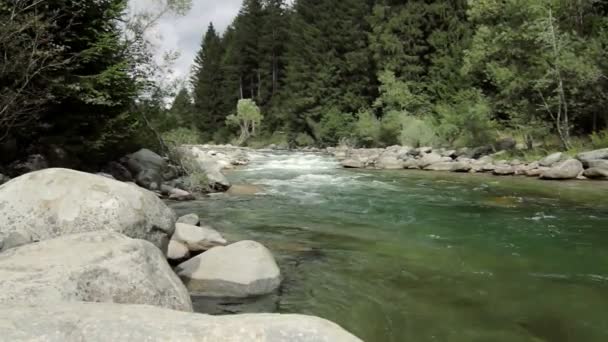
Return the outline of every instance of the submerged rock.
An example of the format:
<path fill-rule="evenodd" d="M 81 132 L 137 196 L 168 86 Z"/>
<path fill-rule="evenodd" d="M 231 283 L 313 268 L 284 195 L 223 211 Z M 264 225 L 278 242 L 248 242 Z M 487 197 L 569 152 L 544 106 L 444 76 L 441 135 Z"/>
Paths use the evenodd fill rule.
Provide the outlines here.
<path fill-rule="evenodd" d="M 21 176 L 0 187 L 0 241 L 15 231 L 36 241 L 45 240 L 69 234 L 105 230 L 115 231 L 133 238 L 148 240 L 164 251 L 174 230 L 175 214 L 153 193 L 133 185 L 86 173 L 65 169 L 46 169 Z"/>
<path fill-rule="evenodd" d="M 233 195 L 255 195 L 260 193 L 264 191 L 263 187 L 258 185 L 247 184 L 245 185 L 234 185 L 229 189 L 227 193 Z"/>
<path fill-rule="evenodd" d="M 227 316 L 213 316 L 175 311 L 144 305 L 125 305 L 102 303 L 65 303 L 56 305 L 4 307 L 0 308 L 0 322 L 3 322 L 2 339 L 9 341 L 32 341 L 36 340 L 53 342 L 100 341 L 179 341 L 201 342 L 361 342 L 361 340 L 347 332 L 334 323 L 317 317 L 298 315 L 258 314 Z"/>
<path fill-rule="evenodd" d="M 225 247 L 215 247 L 204 253 L 179 265 L 176 270 L 178 274 L 190 290 L 201 296 L 216 297 L 234 297 L 238 298 L 263 295 L 271 293 L 277 290 L 281 282 L 280 271 L 270 251 L 262 245 L 253 241 L 242 241 Z"/>
<path fill-rule="evenodd" d="M 5 251 L 0 256 L 0 304 L 4 307 L 18 303 L 55 303 L 69 301 L 106 302 L 140 304 L 147 304 L 185 311 L 192 311 L 192 305 L 186 288 L 170 268 L 160 250 L 147 241 L 132 239 L 118 233 L 106 231 L 100 231 L 64 236 L 34 244 L 30 244 Z"/>
<path fill-rule="evenodd" d="M 574 179 L 578 177 L 583 171 L 583 167 L 582 163 L 578 160 L 574 159 L 568 159 L 558 164 L 543 172 L 540 177 L 542 179 L 557 180 L 570 179 Z"/>

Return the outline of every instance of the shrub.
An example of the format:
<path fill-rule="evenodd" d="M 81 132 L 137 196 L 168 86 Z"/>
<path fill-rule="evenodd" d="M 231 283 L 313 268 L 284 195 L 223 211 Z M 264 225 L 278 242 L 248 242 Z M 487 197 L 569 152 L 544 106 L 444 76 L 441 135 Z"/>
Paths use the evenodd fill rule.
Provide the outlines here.
<path fill-rule="evenodd" d="M 313 138 L 309 135 L 305 133 L 299 133 L 295 138 L 295 140 L 296 146 L 301 147 L 307 147 L 314 146 L 315 142 Z"/>
<path fill-rule="evenodd" d="M 183 145 L 193 145 L 202 143 L 201 135 L 199 131 L 195 129 L 183 128 L 177 128 L 162 134 L 162 137 L 166 144 L 178 146 Z"/>
<path fill-rule="evenodd" d="M 591 143 L 594 148 L 607 148 L 608 146 L 608 129 L 599 132 L 595 132 L 590 136 L 591 140 Z"/>
<path fill-rule="evenodd" d="M 459 92 L 450 103 L 443 103 L 436 106 L 436 111 L 439 118 L 438 134 L 442 140 L 452 146 L 478 146 L 490 144 L 496 139 L 496 123 L 492 120 L 491 113 L 491 108 L 486 98 L 476 88 Z"/>
<path fill-rule="evenodd" d="M 328 146 L 337 146 L 341 138 L 347 138 L 353 136 L 354 120 L 352 115 L 348 113 L 342 113 L 336 109 L 330 109 L 323 117 L 317 128 L 317 132 L 318 138 L 323 145 Z"/>
<path fill-rule="evenodd" d="M 403 115 L 401 119 L 401 124 L 402 126 L 400 134 L 400 141 L 402 145 L 415 147 L 428 146 L 436 146 L 439 142 L 435 126 L 427 119 L 418 118 L 408 115 Z"/>
<path fill-rule="evenodd" d="M 381 121 L 370 111 L 360 111 L 357 116 L 358 118 L 355 124 L 355 132 L 360 145 L 367 147 L 372 147 L 376 145 L 379 141 Z"/>

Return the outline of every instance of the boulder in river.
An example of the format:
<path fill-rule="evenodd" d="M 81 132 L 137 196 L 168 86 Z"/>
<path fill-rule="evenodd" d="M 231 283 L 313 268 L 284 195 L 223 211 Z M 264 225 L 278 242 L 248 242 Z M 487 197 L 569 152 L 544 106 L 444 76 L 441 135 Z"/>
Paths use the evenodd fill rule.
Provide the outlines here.
<path fill-rule="evenodd" d="M 589 161 L 594 160 L 608 160 L 608 148 L 603 148 L 605 149 L 600 149 L 592 151 L 580 153 L 575 157 L 584 164 L 587 165 Z"/>
<path fill-rule="evenodd" d="M 422 154 L 422 156 L 418 161 L 418 166 L 423 169 L 430 165 L 441 162 L 446 160 L 438 154 L 434 152 L 429 152 L 431 153 Z"/>
<path fill-rule="evenodd" d="M 181 242 L 176 240 L 171 240 L 168 247 L 167 258 L 172 261 L 184 261 L 190 256 L 190 252 L 187 246 Z"/>
<path fill-rule="evenodd" d="M 198 295 L 210 297 L 231 297 L 240 298 L 268 294 L 277 290 L 281 282 L 280 271 L 270 251 L 262 245 L 253 241 L 243 241 L 224 247 L 215 247 L 206 252 L 179 265 L 176 270 L 179 275 L 190 290 Z"/>
<path fill-rule="evenodd" d="M 389 170 L 402 169 L 404 164 L 403 160 L 399 159 L 399 155 L 396 153 L 384 153 L 377 159 L 375 164 L 376 168 Z"/>
<path fill-rule="evenodd" d="M 88 342 L 105 341 L 178 341 L 203 342 L 363 342 L 332 322 L 312 316 L 281 314 L 253 314 L 226 316 L 213 316 L 176 311 L 145 305 L 125 305 L 105 303 L 62 303 L 53 305 L 0 307 L 0 322 L 2 322 L 2 339 L 8 341 Z"/>
<path fill-rule="evenodd" d="M 601 159 L 599 160 L 590 160 L 586 163 L 588 168 L 595 168 L 608 170 L 608 159 Z"/>
<path fill-rule="evenodd" d="M 346 159 L 342 161 L 341 164 L 344 168 L 364 168 L 365 166 L 363 162 L 357 159 Z"/>
<path fill-rule="evenodd" d="M 583 167 L 582 163 L 578 160 L 574 159 L 569 159 L 559 163 L 547 170 L 543 172 L 540 176 L 541 179 L 555 180 L 574 179 L 578 177 L 583 171 Z"/>
<path fill-rule="evenodd" d="M 159 190 L 163 181 L 163 176 L 168 166 L 166 160 L 154 152 L 147 149 L 142 149 L 132 154 L 131 154 L 126 157 L 126 163 L 129 169 L 135 176 L 135 180 L 137 184 L 147 189 L 154 190 Z"/>
<path fill-rule="evenodd" d="M 470 171 L 472 167 L 469 163 L 452 161 L 453 162 L 441 162 L 429 165 L 424 170 L 437 171 L 461 172 L 466 172 Z"/>
<path fill-rule="evenodd" d="M 173 233 L 176 218 L 174 212 L 170 209 L 153 193 L 135 186 L 95 175 L 66 169 L 46 169 L 18 177 L 0 187 L 0 242 L 14 232 L 31 237 L 35 241 L 45 240 L 68 234 L 104 230 L 116 231 L 133 238 L 147 240 L 165 251 L 170 237 Z"/>
<path fill-rule="evenodd" d="M 590 179 L 608 179 L 608 169 L 604 168 L 596 168 L 592 167 L 592 168 L 587 169 L 583 172 L 583 176 Z"/>
<path fill-rule="evenodd" d="M 219 232 L 208 226 L 196 226 L 183 223 L 176 223 L 176 228 L 171 240 L 177 241 L 185 245 L 188 249 L 190 251 L 196 252 L 205 251 L 213 247 L 225 245 L 227 242 Z"/>
<path fill-rule="evenodd" d="M 187 290 L 180 280 L 170 268 L 160 250 L 147 241 L 132 239 L 116 232 L 98 231 L 64 236 L 7 250 L 0 254 L 0 306 L 5 307 L 19 303 L 44 304 L 71 301 L 106 302 L 154 305 L 184 311 L 192 311 L 192 304 Z"/>
<path fill-rule="evenodd" d="M 539 165 L 544 167 L 548 167 L 552 166 L 558 162 L 563 158 L 563 154 L 562 152 L 558 152 L 550 155 L 546 157 L 539 161 Z"/>
<path fill-rule="evenodd" d="M 492 172 L 495 175 L 501 176 L 514 175 L 516 170 L 515 169 L 513 166 L 509 165 L 503 165 L 505 164 L 496 166 Z"/>
<path fill-rule="evenodd" d="M 198 215 L 193 213 L 179 217 L 176 223 L 182 223 L 191 225 L 195 226 L 198 226 L 200 222 L 200 219 Z"/>

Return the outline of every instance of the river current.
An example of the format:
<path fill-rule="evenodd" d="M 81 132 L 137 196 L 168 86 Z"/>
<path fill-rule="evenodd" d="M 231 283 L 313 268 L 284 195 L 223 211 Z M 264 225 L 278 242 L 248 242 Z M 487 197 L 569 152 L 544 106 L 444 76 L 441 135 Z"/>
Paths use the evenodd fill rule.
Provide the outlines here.
<path fill-rule="evenodd" d="M 256 195 L 215 195 L 200 201 L 172 205 L 179 214 L 195 212 L 231 240 L 252 239 L 263 243 L 273 251 L 282 270 L 284 281 L 277 308 L 278 312 L 311 314 L 332 320 L 368 342 L 479 341 L 608 341 L 608 182 L 546 182 L 526 178 L 410 171 L 344 170 L 330 157 L 317 153 L 254 153 L 250 166 L 227 173 L 233 184 L 251 184 L 259 186 Z"/>

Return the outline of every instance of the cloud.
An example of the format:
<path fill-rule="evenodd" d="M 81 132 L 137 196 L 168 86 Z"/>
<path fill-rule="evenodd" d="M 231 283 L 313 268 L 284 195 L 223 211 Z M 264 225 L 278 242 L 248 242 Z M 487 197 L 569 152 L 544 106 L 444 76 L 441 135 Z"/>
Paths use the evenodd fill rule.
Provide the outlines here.
<path fill-rule="evenodd" d="M 187 15 L 183 16 L 168 15 L 162 18 L 150 33 L 150 38 L 156 46 L 156 54 L 159 59 L 168 51 L 177 51 L 180 55 L 176 62 L 169 78 L 174 79 L 183 79 L 189 76 L 190 69 L 196 54 L 201 46 L 202 37 L 211 21 L 219 32 L 223 32 L 236 16 L 243 0 L 192 0 L 193 4 L 192 8 Z M 154 0 L 131 0 L 131 8 L 140 8 L 153 5 Z"/>

